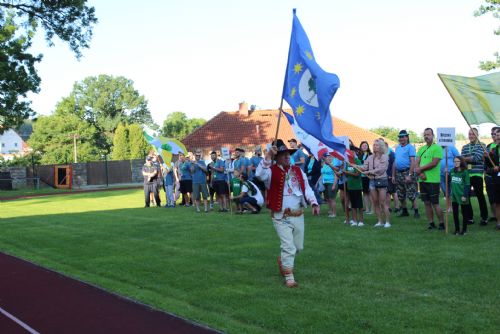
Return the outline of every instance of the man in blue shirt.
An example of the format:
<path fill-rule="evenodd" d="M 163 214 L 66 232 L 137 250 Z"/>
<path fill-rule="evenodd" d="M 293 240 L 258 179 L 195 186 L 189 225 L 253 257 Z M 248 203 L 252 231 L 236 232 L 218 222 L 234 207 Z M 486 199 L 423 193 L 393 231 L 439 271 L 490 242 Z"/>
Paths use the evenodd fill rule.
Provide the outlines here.
<path fill-rule="evenodd" d="M 250 171 L 250 159 L 246 158 L 245 155 L 245 150 L 241 148 L 236 148 L 235 150 L 236 158 L 233 163 L 234 170 L 238 170 L 240 173 L 244 174 L 249 175 Z"/>
<path fill-rule="evenodd" d="M 183 153 L 179 153 L 179 159 L 176 163 L 177 173 L 180 183 L 180 191 L 183 197 L 183 201 L 186 207 L 190 207 L 192 188 L 191 162 L 187 159 L 185 157 Z"/>
<path fill-rule="evenodd" d="M 228 199 L 229 193 L 229 189 L 226 178 L 225 169 L 225 162 L 222 160 L 217 158 L 217 154 L 215 151 L 211 151 L 211 159 L 212 161 L 209 165 L 212 176 L 212 181 L 213 187 L 217 195 L 220 207 L 219 212 L 228 212 L 228 208 L 229 204 Z"/>
<path fill-rule="evenodd" d="M 292 161 L 293 164 L 299 167 L 304 171 L 306 171 L 305 168 L 305 164 L 307 156 L 303 151 L 302 149 L 298 147 L 297 140 L 293 138 L 288 141 L 291 149 L 296 149 L 295 153 L 291 155 Z"/>
<path fill-rule="evenodd" d="M 195 161 L 191 165 L 192 180 L 193 190 L 193 196 L 195 201 L 196 211 L 200 213 L 199 203 L 200 205 L 200 193 L 203 194 L 204 210 L 206 214 L 208 211 L 208 190 L 206 180 L 207 167 L 205 161 L 201 160 L 202 154 L 201 150 L 197 150 L 195 154 Z"/>
<path fill-rule="evenodd" d="M 409 135 L 406 130 L 402 130 L 399 132 L 398 139 L 400 144 L 395 148 L 395 159 L 392 170 L 392 177 L 396 184 L 397 195 L 401 205 L 401 213 L 397 216 L 402 217 L 409 216 L 408 210 L 406 204 L 406 197 L 413 205 L 415 219 L 420 217 L 417 204 L 415 200 L 417 196 L 417 175 L 414 173 L 416 152 L 414 147 L 409 143 Z"/>

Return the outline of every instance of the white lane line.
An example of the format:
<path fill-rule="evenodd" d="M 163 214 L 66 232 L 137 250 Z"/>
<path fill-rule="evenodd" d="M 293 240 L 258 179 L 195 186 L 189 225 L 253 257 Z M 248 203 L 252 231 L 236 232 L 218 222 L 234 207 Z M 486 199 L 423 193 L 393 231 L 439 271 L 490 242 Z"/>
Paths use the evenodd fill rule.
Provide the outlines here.
<path fill-rule="evenodd" d="M 32 334 L 41 334 L 35 330 L 17 318 L 11 314 L 0 307 L 0 312 L 2 313 L 9 318 L 25 329 Z"/>

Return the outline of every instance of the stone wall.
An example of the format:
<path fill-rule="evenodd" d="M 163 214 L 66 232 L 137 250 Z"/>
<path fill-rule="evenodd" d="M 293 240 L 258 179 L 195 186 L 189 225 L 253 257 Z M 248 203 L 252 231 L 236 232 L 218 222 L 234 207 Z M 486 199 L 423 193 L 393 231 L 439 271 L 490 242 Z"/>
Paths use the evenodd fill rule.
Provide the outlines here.
<path fill-rule="evenodd" d="M 30 185 L 32 185 L 31 181 L 26 180 L 27 175 L 26 171 L 26 167 L 7 167 L 10 172 L 12 180 L 12 188 L 14 189 L 25 188 L 28 186 L 28 181 Z"/>
<path fill-rule="evenodd" d="M 73 163 L 72 166 L 72 187 L 77 189 L 80 188 L 87 186 L 87 164 L 85 163 Z"/>

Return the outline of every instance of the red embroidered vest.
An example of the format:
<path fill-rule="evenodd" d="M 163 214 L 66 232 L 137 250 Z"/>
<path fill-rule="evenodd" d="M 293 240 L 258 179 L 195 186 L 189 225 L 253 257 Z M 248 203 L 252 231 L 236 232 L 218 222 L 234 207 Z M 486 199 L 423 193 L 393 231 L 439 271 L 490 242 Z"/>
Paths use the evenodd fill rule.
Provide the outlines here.
<path fill-rule="evenodd" d="M 283 202 L 283 194 L 285 182 L 286 171 L 281 169 L 277 164 L 271 166 L 271 180 L 270 187 L 267 192 L 267 196 L 266 200 L 268 208 L 273 212 L 277 212 L 281 211 Z M 291 166 L 292 170 L 297 177 L 303 194 L 305 193 L 305 185 L 301 169 L 297 166 Z"/>

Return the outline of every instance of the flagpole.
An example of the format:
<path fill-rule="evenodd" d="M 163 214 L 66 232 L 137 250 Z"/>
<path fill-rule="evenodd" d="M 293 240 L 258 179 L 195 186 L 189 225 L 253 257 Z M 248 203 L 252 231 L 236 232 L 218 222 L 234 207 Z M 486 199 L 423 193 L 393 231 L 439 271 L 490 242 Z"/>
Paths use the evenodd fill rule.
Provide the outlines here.
<path fill-rule="evenodd" d="M 278 118 L 276 131 L 274 139 L 275 146 L 276 145 L 278 137 L 278 136 L 280 125 L 283 109 L 282 110 L 283 104 L 283 99 L 282 97 L 281 102 L 279 109 L 279 113 Z"/>
<path fill-rule="evenodd" d="M 465 117 L 461 111 L 457 102 L 444 82 L 439 73 L 438 72 L 438 76 L 440 80 L 441 80 L 447 91 L 451 97 L 460 113 L 468 125 L 470 129 L 470 130 L 474 131 L 474 130 L 471 125 Z M 487 152 L 485 148 L 480 143 L 480 141 L 478 137 L 477 140 L 483 150 L 483 153 L 486 153 L 486 154 L 492 165 L 492 166 L 496 167 L 495 163 L 494 163 L 489 154 L 487 154 Z"/>
<path fill-rule="evenodd" d="M 283 86 L 281 101 L 279 109 L 279 112 L 277 126 L 275 135 L 274 140 L 275 145 L 277 142 L 280 124 L 282 114 L 283 110 L 283 103 L 285 92 L 286 85 L 288 76 L 288 72 L 292 42 L 293 31 L 293 22 L 292 25 L 292 31 L 290 36 L 289 53 L 288 51 L 287 61 L 286 65 L 285 78 Z M 295 18 L 296 12 L 296 8 L 293 8 L 293 15 Z"/>
<path fill-rule="evenodd" d="M 449 186 L 448 179 L 449 172 L 448 169 L 448 146 L 446 146 L 445 149 L 445 190 L 446 204 L 445 223 L 445 234 L 448 234 L 448 214 L 449 216 L 448 207 L 449 197 L 448 184 Z"/>

